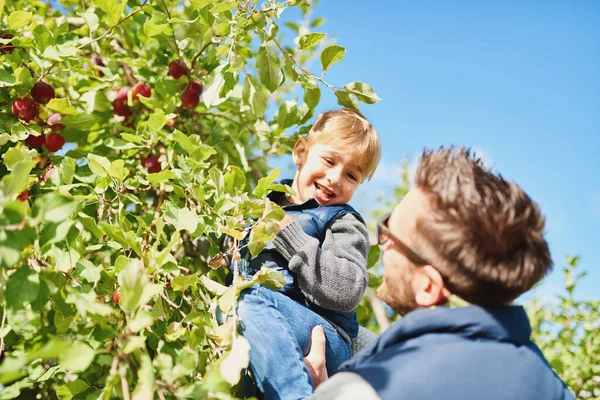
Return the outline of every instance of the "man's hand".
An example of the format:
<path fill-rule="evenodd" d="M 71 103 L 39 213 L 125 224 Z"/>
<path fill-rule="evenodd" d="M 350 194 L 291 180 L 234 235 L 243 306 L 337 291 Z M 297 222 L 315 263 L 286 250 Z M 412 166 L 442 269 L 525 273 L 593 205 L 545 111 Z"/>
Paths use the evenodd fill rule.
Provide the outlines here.
<path fill-rule="evenodd" d="M 322 326 L 317 326 L 313 328 L 311 335 L 311 347 L 308 355 L 304 359 L 306 365 L 312 379 L 315 390 L 322 382 L 328 379 L 325 360 L 325 352 L 326 340 Z"/>
<path fill-rule="evenodd" d="M 277 222 L 277 232 L 280 232 L 286 226 L 295 220 L 294 219 L 294 218 L 286 214 L 284 218 L 280 221 Z"/>

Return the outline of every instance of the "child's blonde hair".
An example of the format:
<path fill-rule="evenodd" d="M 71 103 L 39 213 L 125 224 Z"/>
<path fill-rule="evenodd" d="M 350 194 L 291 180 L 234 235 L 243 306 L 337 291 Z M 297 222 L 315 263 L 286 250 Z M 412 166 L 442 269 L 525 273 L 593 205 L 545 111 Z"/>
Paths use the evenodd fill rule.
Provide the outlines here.
<path fill-rule="evenodd" d="M 307 138 L 307 144 L 309 148 L 313 144 L 318 143 L 332 145 L 349 149 L 358 154 L 358 160 L 364 178 L 370 179 L 373 175 L 379 163 L 381 156 L 381 146 L 378 134 L 368 120 L 359 112 L 353 109 L 347 108 L 322 113 L 317 119 L 308 134 Z"/>

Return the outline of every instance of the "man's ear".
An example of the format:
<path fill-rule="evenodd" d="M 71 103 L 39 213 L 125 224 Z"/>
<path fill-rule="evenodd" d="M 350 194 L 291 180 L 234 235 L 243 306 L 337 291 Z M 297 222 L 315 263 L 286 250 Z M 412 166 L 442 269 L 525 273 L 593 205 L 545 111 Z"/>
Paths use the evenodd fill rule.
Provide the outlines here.
<path fill-rule="evenodd" d="M 416 268 L 413 280 L 413 285 L 415 293 L 415 301 L 422 307 L 427 307 L 445 304 L 451 294 L 445 285 L 443 278 L 437 269 L 430 265 Z"/>
<path fill-rule="evenodd" d="M 303 165 L 305 161 L 308 150 L 308 144 L 305 137 L 300 137 L 295 144 L 292 154 L 294 164 L 299 167 Z"/>

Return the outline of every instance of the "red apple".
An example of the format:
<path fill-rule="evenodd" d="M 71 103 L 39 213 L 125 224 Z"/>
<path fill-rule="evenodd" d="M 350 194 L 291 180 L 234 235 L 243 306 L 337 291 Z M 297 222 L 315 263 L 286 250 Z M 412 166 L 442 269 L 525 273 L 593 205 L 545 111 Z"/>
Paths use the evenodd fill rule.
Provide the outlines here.
<path fill-rule="evenodd" d="M 31 95 L 35 101 L 41 104 L 47 104 L 51 99 L 55 97 L 55 92 L 54 88 L 50 85 L 42 81 L 38 81 L 31 90 Z"/>
<path fill-rule="evenodd" d="M 157 173 L 161 171 L 161 167 L 158 156 L 154 154 L 151 154 L 147 156 L 142 160 L 142 167 L 143 165 L 147 169 L 149 173 Z"/>
<path fill-rule="evenodd" d="M 138 100 L 138 95 L 140 95 L 147 98 L 151 97 L 151 89 L 149 85 L 145 83 L 139 82 L 133 87 L 132 91 L 132 95 L 133 99 Z"/>
<path fill-rule="evenodd" d="M 132 115 L 133 113 L 131 109 L 127 105 L 125 100 L 117 99 L 116 99 L 113 104 L 113 110 L 114 114 L 119 116 L 128 117 Z"/>
<path fill-rule="evenodd" d="M 178 79 L 182 76 L 186 74 L 188 72 L 184 65 L 178 60 L 174 60 L 169 63 L 168 70 L 169 68 L 169 73 L 173 78 Z"/>
<path fill-rule="evenodd" d="M 193 82 L 189 85 L 189 89 L 190 89 L 201 95 L 203 90 L 203 84 L 200 82 Z"/>
<path fill-rule="evenodd" d="M 30 134 L 25 140 L 25 143 L 28 147 L 33 148 L 39 148 L 43 146 L 45 142 L 45 135 L 43 134 L 36 136 Z"/>
<path fill-rule="evenodd" d="M 18 118 L 25 121 L 29 121 L 33 119 L 37 116 L 39 112 L 37 103 L 31 98 L 25 98 L 21 99 L 19 98 L 14 101 L 12 105 L 12 113 Z"/>
<path fill-rule="evenodd" d="M 17 196 L 17 199 L 23 202 L 27 201 L 29 194 L 28 190 L 26 189 Z"/>
<path fill-rule="evenodd" d="M 47 149 L 51 152 L 55 152 L 61 149 L 65 143 L 65 140 L 63 136 L 57 133 L 52 133 L 46 137 L 45 141 L 45 145 Z"/>
<path fill-rule="evenodd" d="M 196 107 L 198 105 L 199 101 L 199 94 L 190 88 L 188 88 L 183 92 L 181 96 L 182 104 L 185 108 L 192 109 Z"/>
<path fill-rule="evenodd" d="M 117 305 L 119 304 L 120 296 L 118 293 L 114 293 L 113 295 L 113 299 L 114 301 Z"/>
<path fill-rule="evenodd" d="M 117 98 L 121 100 L 127 100 L 127 98 L 128 92 L 132 89 L 128 86 L 125 86 L 119 90 L 117 94 Z"/>

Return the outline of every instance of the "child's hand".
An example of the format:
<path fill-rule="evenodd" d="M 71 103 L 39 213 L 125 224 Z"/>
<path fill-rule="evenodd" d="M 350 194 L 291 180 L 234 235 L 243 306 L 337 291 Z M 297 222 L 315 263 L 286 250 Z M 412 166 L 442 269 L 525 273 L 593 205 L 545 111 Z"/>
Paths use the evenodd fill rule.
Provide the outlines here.
<path fill-rule="evenodd" d="M 287 225 L 294 221 L 293 217 L 290 216 L 286 214 L 284 218 L 281 221 L 277 222 L 277 232 L 279 232 L 284 229 Z"/>

